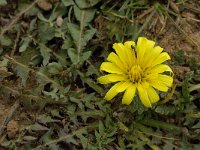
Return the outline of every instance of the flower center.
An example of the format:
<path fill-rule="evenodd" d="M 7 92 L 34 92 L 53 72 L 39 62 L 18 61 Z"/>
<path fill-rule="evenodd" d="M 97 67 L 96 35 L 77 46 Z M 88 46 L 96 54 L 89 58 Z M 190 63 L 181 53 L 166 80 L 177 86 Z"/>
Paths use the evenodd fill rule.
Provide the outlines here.
<path fill-rule="evenodd" d="M 136 83 L 134 82 L 141 82 L 143 77 L 144 77 L 144 73 L 140 66 L 139 65 L 135 65 L 132 67 L 131 68 L 128 73 L 129 78 L 132 82 Z"/>

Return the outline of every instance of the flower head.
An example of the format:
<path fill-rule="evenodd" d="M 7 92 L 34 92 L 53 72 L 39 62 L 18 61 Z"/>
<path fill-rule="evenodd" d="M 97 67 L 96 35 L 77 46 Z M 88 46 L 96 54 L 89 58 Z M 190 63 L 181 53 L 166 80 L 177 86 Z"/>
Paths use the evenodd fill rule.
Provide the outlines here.
<path fill-rule="evenodd" d="M 110 73 L 99 78 L 98 79 L 99 83 L 104 84 L 113 83 L 115 82 L 116 84 L 112 86 L 110 90 L 106 93 L 105 98 L 108 101 L 114 98 L 117 94 L 121 92 L 125 92 L 122 99 L 122 104 L 126 104 L 129 105 L 132 101 L 135 95 L 138 94 L 141 101 L 146 107 L 151 107 L 153 103 L 159 102 L 159 96 L 156 91 L 157 90 L 167 92 L 168 88 L 172 86 L 173 79 L 170 75 L 164 74 L 167 72 L 173 73 L 171 69 L 168 65 L 162 63 L 171 58 L 166 52 L 161 52 L 164 50 L 159 46 L 155 46 L 155 42 L 143 37 L 139 37 L 136 45 L 134 41 L 128 41 L 123 44 L 121 43 L 117 43 L 113 44 L 113 49 L 117 53 L 111 52 L 107 58 L 107 62 L 102 62 L 100 70 Z"/>

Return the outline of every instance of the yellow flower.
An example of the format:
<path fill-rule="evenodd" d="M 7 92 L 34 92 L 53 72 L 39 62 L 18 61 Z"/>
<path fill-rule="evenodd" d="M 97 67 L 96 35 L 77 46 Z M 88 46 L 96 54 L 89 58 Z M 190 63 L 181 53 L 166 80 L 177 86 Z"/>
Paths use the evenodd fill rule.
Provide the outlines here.
<path fill-rule="evenodd" d="M 155 46 L 155 42 L 143 37 L 139 37 L 136 45 L 134 41 L 128 41 L 123 44 L 121 43 L 117 43 L 113 44 L 113 48 L 116 53 L 111 52 L 107 58 L 107 62 L 103 62 L 101 65 L 100 70 L 110 73 L 110 74 L 102 76 L 103 77 L 98 78 L 99 83 L 106 84 L 116 82 L 116 84 L 106 93 L 105 98 L 108 101 L 114 98 L 117 94 L 121 92 L 125 92 L 122 99 L 122 104 L 126 104 L 129 105 L 132 101 L 135 95 L 138 94 L 141 101 L 146 107 L 151 107 L 153 103 L 159 102 L 159 96 L 156 91 L 157 90 L 167 92 L 168 88 L 172 86 L 173 78 L 169 75 L 163 73 L 169 72 L 171 75 L 172 71 L 168 65 L 162 63 L 171 58 L 166 52 L 161 52 L 164 50 L 159 46 Z"/>

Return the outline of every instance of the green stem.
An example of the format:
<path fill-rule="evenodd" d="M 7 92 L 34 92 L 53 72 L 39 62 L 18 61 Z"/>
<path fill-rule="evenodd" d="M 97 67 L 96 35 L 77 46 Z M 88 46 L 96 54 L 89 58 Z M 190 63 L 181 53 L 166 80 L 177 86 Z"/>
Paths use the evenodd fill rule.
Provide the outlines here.
<path fill-rule="evenodd" d="M 148 120 L 141 121 L 141 123 L 146 125 L 149 126 L 153 127 L 160 128 L 168 130 L 180 131 L 182 129 L 180 127 L 176 126 L 175 125 L 160 121 L 152 119 L 146 119 Z"/>
<path fill-rule="evenodd" d="M 85 10 L 81 11 L 81 15 L 80 26 L 79 41 L 78 43 L 77 54 L 78 54 L 77 56 L 78 64 L 80 61 L 80 57 L 82 45 L 82 38 L 83 34 L 84 22 L 85 11 L 83 11 Z"/>

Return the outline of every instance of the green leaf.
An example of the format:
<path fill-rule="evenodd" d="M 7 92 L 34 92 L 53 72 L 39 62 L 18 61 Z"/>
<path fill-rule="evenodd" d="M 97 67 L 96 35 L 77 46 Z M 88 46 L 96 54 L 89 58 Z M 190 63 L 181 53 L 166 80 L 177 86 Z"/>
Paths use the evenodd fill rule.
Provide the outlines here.
<path fill-rule="evenodd" d="M 106 145 L 115 140 L 114 138 L 106 138 L 106 140 L 104 140 L 103 144 Z"/>
<path fill-rule="evenodd" d="M 155 112 L 156 112 L 163 115 L 167 115 L 172 114 L 176 111 L 177 111 L 178 107 L 177 106 L 167 105 L 159 105 L 161 106 L 157 106 L 155 110 Z"/>
<path fill-rule="evenodd" d="M 85 137 L 82 135 L 78 135 L 79 138 L 83 147 L 83 149 L 87 149 L 88 141 L 89 139 Z"/>
<path fill-rule="evenodd" d="M 43 114 L 44 115 L 40 115 L 38 119 L 38 122 L 43 123 L 41 124 L 47 125 L 47 123 L 55 122 L 59 122 L 59 120 L 52 119 L 49 115 Z"/>
<path fill-rule="evenodd" d="M 171 124 L 164 122 L 152 119 L 145 119 L 147 120 L 142 120 L 141 123 L 147 125 L 148 126 L 160 128 L 168 130 L 180 131 L 181 128 L 173 124 Z"/>
<path fill-rule="evenodd" d="M 78 56 L 77 51 L 73 48 L 69 48 L 67 52 L 68 52 L 68 56 L 69 56 L 72 63 L 74 64 L 78 64 L 78 58 L 77 54 Z"/>
<path fill-rule="evenodd" d="M 85 9 L 83 8 L 88 8 L 89 7 L 91 9 L 99 2 L 103 0 L 76 0 L 76 3 L 80 8 Z"/>
<path fill-rule="evenodd" d="M 43 65 L 46 66 L 49 62 L 51 54 L 50 53 L 51 51 L 49 49 L 44 46 L 40 45 L 39 47 L 41 55 L 43 58 Z"/>
<path fill-rule="evenodd" d="M 73 0 L 61 0 L 65 7 L 67 7 L 74 4 Z"/>
<path fill-rule="evenodd" d="M 75 50 L 73 49 L 69 49 L 68 54 L 71 60 L 74 64 L 82 63 L 87 59 L 89 58 L 90 54 L 90 52 L 84 53 L 82 53 L 82 51 L 87 44 L 87 43 L 94 35 L 96 31 L 96 30 L 92 28 L 92 29 L 87 30 L 84 34 L 82 25 L 79 29 L 79 26 L 76 25 L 72 23 L 68 23 L 67 25 L 73 40 L 77 49 L 75 53 Z"/>
<path fill-rule="evenodd" d="M 192 128 L 197 129 L 199 129 L 200 127 L 200 121 L 193 126 L 192 127 Z"/>
<path fill-rule="evenodd" d="M 71 23 L 67 23 L 67 25 L 71 35 L 76 46 L 77 48 L 79 46 L 79 42 L 80 30 L 79 26 L 75 24 Z"/>
<path fill-rule="evenodd" d="M 190 101 L 190 97 L 189 84 L 190 79 L 191 80 L 193 73 L 189 72 L 185 75 L 185 78 L 183 82 L 182 89 L 182 94 L 185 101 L 185 102 L 189 102 Z"/>
<path fill-rule="evenodd" d="M 179 65 L 184 65 L 185 63 L 185 58 L 184 51 L 182 50 L 178 50 L 180 51 L 177 51 L 174 57 L 175 62 Z"/>
<path fill-rule="evenodd" d="M 86 75 L 87 76 L 89 76 L 94 74 L 98 76 L 100 76 L 100 74 L 98 69 L 99 68 L 94 65 L 96 64 L 90 64 L 90 65 L 87 70 Z"/>
<path fill-rule="evenodd" d="M 5 0 L 0 0 L 0 6 L 6 5 L 7 3 L 7 1 Z"/>
<path fill-rule="evenodd" d="M 49 20 L 53 25 L 53 21 L 57 19 L 59 17 L 57 16 L 62 16 L 66 14 L 68 12 L 68 8 L 67 10 L 66 7 L 62 5 L 57 5 L 57 7 L 54 7 L 54 8 L 49 18 Z"/>
<path fill-rule="evenodd" d="M 47 69 L 48 73 L 52 74 L 50 75 L 55 75 L 60 73 L 63 69 L 63 68 L 61 64 L 56 62 L 51 62 L 53 63 L 49 63 L 47 66 Z"/>
<path fill-rule="evenodd" d="M 82 63 L 88 59 L 91 55 L 92 54 L 91 51 L 87 51 L 89 52 L 84 52 L 81 57 L 81 61 L 80 59 L 81 63 Z"/>
<path fill-rule="evenodd" d="M 100 94 L 102 94 L 104 91 L 101 87 L 94 82 L 91 78 L 83 77 L 81 77 L 81 80 L 87 84 L 89 85 L 87 86 L 89 86 L 95 91 Z"/>
<path fill-rule="evenodd" d="M 103 134 L 105 130 L 105 129 L 104 125 L 102 121 L 99 121 L 99 132 L 102 136 Z"/>
<path fill-rule="evenodd" d="M 0 45 L 5 46 L 10 46 L 12 43 L 12 41 L 9 37 L 5 36 L 0 36 Z"/>
<path fill-rule="evenodd" d="M 99 141 L 101 137 L 101 136 L 95 129 L 95 136 L 97 141 Z"/>
<path fill-rule="evenodd" d="M 30 41 L 31 43 L 31 39 L 27 37 L 26 37 L 24 38 L 23 38 L 21 42 L 22 42 L 22 43 L 19 49 L 19 52 L 23 52 L 27 50 L 27 46 L 28 48 Z"/>
<path fill-rule="evenodd" d="M 93 29 L 86 30 L 86 32 L 84 34 L 84 42 L 86 43 L 90 40 L 91 40 L 95 33 L 96 33 L 96 29 L 92 28 Z M 84 44 L 83 46 L 85 46 Z"/>
<path fill-rule="evenodd" d="M 124 124 L 120 121 L 118 123 L 118 128 L 123 131 L 126 132 L 130 131 L 129 130 L 129 128 Z"/>
<path fill-rule="evenodd" d="M 64 118 L 65 117 L 61 116 L 58 109 L 54 109 L 52 110 L 51 111 L 51 115 L 54 117 L 60 118 Z"/>
<path fill-rule="evenodd" d="M 74 7 L 74 11 L 76 19 L 81 23 L 84 28 L 89 22 L 91 22 L 94 17 L 95 13 L 96 10 L 94 9 L 84 10 L 80 10 L 75 4 Z"/>
<path fill-rule="evenodd" d="M 64 41 L 63 46 L 62 44 L 62 49 L 69 49 L 72 45 L 73 43 L 71 38 L 66 38 Z"/>
<path fill-rule="evenodd" d="M 3 58 L 0 62 L 0 67 L 7 67 L 9 62 L 9 60 L 5 58 Z"/>
<path fill-rule="evenodd" d="M 142 117 L 142 114 L 146 111 L 148 110 L 141 102 L 138 96 L 135 96 L 134 100 L 132 104 L 133 106 L 128 109 L 132 112 L 136 112 L 135 111 L 140 115 L 137 117 Z"/>
<path fill-rule="evenodd" d="M 38 21 L 38 37 L 39 35 L 38 40 L 39 38 L 41 42 L 45 44 L 46 42 L 54 38 L 55 34 L 55 28 L 48 23 L 46 22 Z"/>
<path fill-rule="evenodd" d="M 77 48 L 78 50 L 78 48 L 82 49 L 86 46 L 88 41 L 92 39 L 92 38 L 96 32 L 96 28 L 95 30 L 94 28 L 87 30 L 84 34 L 82 30 L 81 32 L 79 26 L 76 25 L 72 23 L 68 23 L 67 25 L 69 29 L 70 33 Z"/>
<path fill-rule="evenodd" d="M 48 130 L 48 128 L 40 124 L 36 123 L 32 125 L 30 125 L 29 130 L 36 131 L 43 131 Z"/>
<path fill-rule="evenodd" d="M 49 23 L 49 20 L 45 18 L 41 12 L 38 12 L 37 17 L 42 21 Z"/>
<path fill-rule="evenodd" d="M 165 142 L 163 149 L 164 150 L 174 150 L 175 148 L 175 144 L 174 146 L 173 141 L 168 140 L 166 141 Z"/>
<path fill-rule="evenodd" d="M 195 71 L 199 68 L 198 67 L 197 61 L 194 57 L 192 58 L 188 61 L 188 64 L 191 70 Z"/>
<path fill-rule="evenodd" d="M 51 142 L 52 140 L 53 130 L 51 127 L 41 138 L 40 140 L 45 144 Z M 54 143 L 50 144 L 48 144 L 48 149 L 51 150 L 56 150 L 61 149 L 58 147 L 60 146 Z"/>
<path fill-rule="evenodd" d="M 18 66 L 15 67 L 15 69 L 17 73 L 17 75 L 21 78 L 22 82 L 22 85 L 25 86 L 26 86 L 26 82 L 28 78 L 29 72 L 30 70 L 26 68 L 22 67 L 18 65 Z"/>
<path fill-rule="evenodd" d="M 60 100 L 59 99 L 59 96 L 57 94 L 58 90 L 59 89 L 55 87 L 52 91 L 48 92 L 47 91 L 43 91 L 44 95 L 49 96 L 56 101 Z"/>
<path fill-rule="evenodd" d="M 121 136 L 118 136 L 118 143 L 121 150 L 125 150 L 126 149 L 125 142 L 124 143 L 125 139 L 125 138 Z"/>

